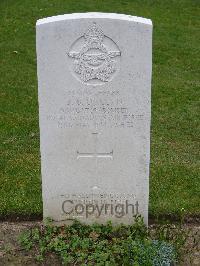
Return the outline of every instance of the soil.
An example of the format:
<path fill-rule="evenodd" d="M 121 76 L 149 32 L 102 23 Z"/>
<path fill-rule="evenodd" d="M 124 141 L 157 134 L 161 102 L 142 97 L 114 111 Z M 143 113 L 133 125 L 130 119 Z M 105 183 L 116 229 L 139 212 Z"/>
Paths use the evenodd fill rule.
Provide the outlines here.
<path fill-rule="evenodd" d="M 58 265 L 62 265 L 58 258 L 51 254 L 48 255 L 45 262 L 37 262 L 35 258 L 35 254 L 26 251 L 19 245 L 18 240 L 19 235 L 24 231 L 32 228 L 36 226 L 42 226 L 42 221 L 34 222 L 26 222 L 0 222 L 0 265 L 4 266 L 27 265 Z M 185 224 L 184 227 L 186 231 L 187 229 L 189 236 L 185 248 L 184 256 L 182 258 L 182 262 L 176 265 L 184 266 L 188 266 L 192 265 L 196 266 L 200 266 L 200 224 L 194 223 L 196 224 Z"/>

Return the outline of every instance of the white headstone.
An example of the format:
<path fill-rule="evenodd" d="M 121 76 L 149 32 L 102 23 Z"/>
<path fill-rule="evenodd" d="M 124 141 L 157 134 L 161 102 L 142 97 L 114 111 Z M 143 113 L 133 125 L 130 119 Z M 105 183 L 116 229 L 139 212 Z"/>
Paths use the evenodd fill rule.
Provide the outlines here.
<path fill-rule="evenodd" d="M 102 223 L 111 220 L 115 223 L 132 223 L 134 215 L 141 214 L 147 224 L 148 218 L 150 140 L 151 88 L 152 53 L 152 25 L 151 20 L 127 15 L 99 13 L 85 13 L 83 14 L 70 14 L 41 19 L 37 21 L 37 52 L 38 74 L 41 158 L 42 176 L 43 206 L 44 217 L 50 217 L 56 222 L 68 223 L 68 219 L 78 219 L 89 224 L 95 222 Z"/>

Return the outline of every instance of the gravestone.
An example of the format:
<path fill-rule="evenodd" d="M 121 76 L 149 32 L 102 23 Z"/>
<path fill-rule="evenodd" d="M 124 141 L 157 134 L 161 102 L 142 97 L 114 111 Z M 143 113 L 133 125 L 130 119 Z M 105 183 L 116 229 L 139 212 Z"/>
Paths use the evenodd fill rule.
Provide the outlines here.
<path fill-rule="evenodd" d="M 127 15 L 99 13 L 84 13 L 82 14 L 69 14 L 41 19 L 37 21 L 37 64 L 39 95 L 39 115 L 43 206 L 43 216 L 52 218 L 58 224 L 67 223 L 71 220 L 76 219 L 89 224 L 94 222 L 103 223 L 110 220 L 115 224 L 119 223 L 132 224 L 134 215 L 141 214 L 147 224 L 148 220 L 149 174 L 150 148 L 151 83 L 152 55 L 152 25 L 151 20 Z"/>

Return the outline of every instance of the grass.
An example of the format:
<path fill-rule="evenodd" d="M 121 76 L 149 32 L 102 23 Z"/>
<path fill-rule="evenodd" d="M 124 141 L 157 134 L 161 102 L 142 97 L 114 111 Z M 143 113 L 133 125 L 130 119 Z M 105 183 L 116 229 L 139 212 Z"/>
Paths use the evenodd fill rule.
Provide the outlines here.
<path fill-rule="evenodd" d="M 200 88 L 199 71 L 200 65 L 198 57 L 200 51 L 199 18 L 200 4 L 198 0 L 188 0 L 174 1 L 164 0 L 160 1 L 154 0 L 84 0 L 80 1 L 72 0 L 0 0 L 0 84 L 1 130 L 0 134 L 1 144 L 0 215 L 40 215 L 42 211 L 40 167 L 37 88 L 35 40 L 35 24 L 37 19 L 49 16 L 67 13 L 97 11 L 122 13 L 151 18 L 154 25 L 153 52 L 152 114 L 151 155 L 150 196 L 150 214 L 155 216 L 164 214 L 176 215 L 183 211 L 188 215 L 199 215 L 200 198 L 199 193 L 199 171 L 200 165 L 199 158 L 199 146 L 198 137 L 200 133 L 199 122 L 199 108 Z"/>

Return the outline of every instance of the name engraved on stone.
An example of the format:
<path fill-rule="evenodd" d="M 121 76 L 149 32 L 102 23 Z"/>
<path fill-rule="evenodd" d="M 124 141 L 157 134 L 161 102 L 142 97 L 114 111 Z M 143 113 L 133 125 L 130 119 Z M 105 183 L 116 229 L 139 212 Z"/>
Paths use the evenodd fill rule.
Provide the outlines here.
<path fill-rule="evenodd" d="M 64 105 L 59 108 L 56 113 L 52 114 L 48 114 L 46 117 L 47 120 L 56 123 L 58 128 L 62 129 L 76 127 L 88 128 L 92 126 L 94 127 L 117 128 L 131 128 L 136 127 L 136 123 L 144 120 L 145 116 L 143 113 L 133 113 L 130 108 L 126 106 L 125 101 L 121 96 L 115 95 L 104 97 L 97 96 L 95 93 L 84 97 L 84 95 L 79 97 L 70 95 L 66 101 Z"/>
<path fill-rule="evenodd" d="M 97 26 L 95 22 L 86 30 L 85 35 L 76 40 L 72 45 L 67 55 L 73 59 L 72 71 L 74 72 L 76 78 L 84 83 L 95 85 L 100 85 L 111 80 L 114 73 L 117 71 L 119 62 L 115 58 L 121 55 L 119 49 L 113 40 L 104 35 L 104 34 L 100 27 Z"/>

